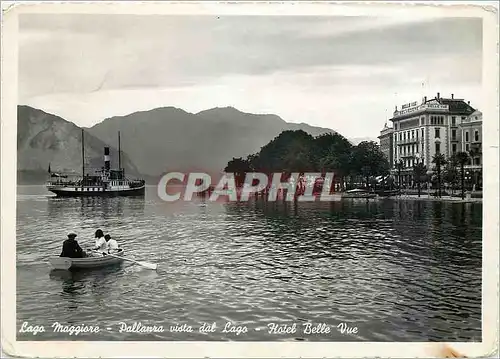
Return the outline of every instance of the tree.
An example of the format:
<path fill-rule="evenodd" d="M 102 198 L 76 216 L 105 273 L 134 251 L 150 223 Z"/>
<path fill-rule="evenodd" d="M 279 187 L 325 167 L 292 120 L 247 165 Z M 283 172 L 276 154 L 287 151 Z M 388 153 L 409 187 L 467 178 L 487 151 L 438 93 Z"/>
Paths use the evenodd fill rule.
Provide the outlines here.
<path fill-rule="evenodd" d="M 437 175 L 438 195 L 438 197 L 441 197 L 441 170 L 443 166 L 447 163 L 446 159 L 444 155 L 440 153 L 437 153 L 433 156 L 432 161 L 433 164 L 434 162 Z"/>
<path fill-rule="evenodd" d="M 352 170 L 357 174 L 362 176 L 366 181 L 367 188 L 370 184 L 369 177 L 371 176 L 386 175 L 389 171 L 389 164 L 385 156 L 380 149 L 378 144 L 372 141 L 363 141 L 354 147 L 352 157 Z"/>
<path fill-rule="evenodd" d="M 312 156 L 313 142 L 314 138 L 304 131 L 300 130 L 294 131 L 289 130 L 283 132 L 267 144 L 263 146 L 254 161 L 257 165 L 257 170 L 267 173 L 280 172 L 300 172 L 309 171 L 314 169 L 314 162 Z"/>
<path fill-rule="evenodd" d="M 471 158 L 471 164 L 475 164 L 474 161 L 474 160 L 476 157 L 480 157 L 482 154 L 482 150 L 481 146 L 472 146 L 469 152 L 469 154 Z M 479 184 L 479 183 L 475 181 L 478 180 L 474 175 L 474 180 L 473 180 L 475 184 Z"/>
<path fill-rule="evenodd" d="M 238 187 L 242 186 L 244 182 L 246 174 L 247 173 L 252 171 L 250 164 L 247 160 L 243 159 L 241 158 L 234 158 L 230 160 L 224 170 L 227 173 L 233 173 L 235 178 L 235 182 Z"/>
<path fill-rule="evenodd" d="M 341 188 L 343 190 L 344 179 L 350 172 L 352 145 L 346 138 L 337 133 L 328 133 L 317 136 L 314 140 L 314 157 L 317 169 L 319 169 L 322 173 L 329 172 L 334 172 L 336 177 L 340 178 Z"/>
<path fill-rule="evenodd" d="M 404 163 L 402 159 L 398 160 L 400 161 L 396 161 L 394 166 L 397 171 L 398 175 L 398 184 L 400 190 L 401 188 L 401 172 L 404 167 Z"/>
<path fill-rule="evenodd" d="M 458 180 L 458 173 L 456 169 L 457 164 L 456 155 L 454 155 L 450 157 L 450 158 L 444 169 L 443 178 L 444 182 L 450 184 L 452 188 L 452 192 L 453 192 Z"/>
<path fill-rule="evenodd" d="M 461 188 L 461 196 L 463 200 L 465 197 L 465 182 L 464 184 L 465 173 L 464 169 L 469 160 L 469 155 L 465 152 L 458 152 L 455 156 L 457 163 L 460 167 Z"/>
<path fill-rule="evenodd" d="M 417 184 L 418 192 L 418 197 L 422 196 L 421 195 L 421 182 L 424 178 L 426 174 L 427 170 L 426 166 L 421 162 L 418 162 L 413 168 L 413 172 L 414 180 Z"/>

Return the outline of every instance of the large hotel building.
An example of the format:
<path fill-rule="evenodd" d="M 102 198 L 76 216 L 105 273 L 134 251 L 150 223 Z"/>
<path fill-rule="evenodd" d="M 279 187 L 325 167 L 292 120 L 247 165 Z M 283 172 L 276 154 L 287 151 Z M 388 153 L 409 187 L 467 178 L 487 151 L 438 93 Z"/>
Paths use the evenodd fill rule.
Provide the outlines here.
<path fill-rule="evenodd" d="M 401 172 L 403 183 L 410 184 L 413 178 L 413 166 L 419 161 L 424 163 L 428 170 L 433 170 L 432 158 L 437 153 L 442 153 L 447 158 L 458 152 L 467 152 L 470 157 L 470 162 L 466 167 L 470 182 L 480 186 L 482 171 L 482 154 L 481 150 L 482 136 L 482 113 L 472 107 L 462 99 L 456 99 L 452 93 L 450 98 L 442 98 L 439 93 L 431 99 L 424 97 L 421 102 L 412 102 L 396 108 L 391 119 L 392 127 L 385 126 L 379 135 L 381 149 L 391 164 L 392 172 L 395 173 L 395 163 L 402 161 L 404 168 Z"/>

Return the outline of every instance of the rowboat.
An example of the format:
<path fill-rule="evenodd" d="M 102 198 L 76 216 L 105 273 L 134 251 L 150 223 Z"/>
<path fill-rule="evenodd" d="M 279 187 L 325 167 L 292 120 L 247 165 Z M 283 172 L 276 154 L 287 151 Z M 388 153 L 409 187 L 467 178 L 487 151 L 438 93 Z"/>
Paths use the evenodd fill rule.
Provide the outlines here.
<path fill-rule="evenodd" d="M 377 197 L 377 194 L 369 192 L 364 189 L 355 189 L 347 191 L 346 192 L 342 194 L 342 198 L 362 198 L 366 199 L 375 198 Z"/>
<path fill-rule="evenodd" d="M 93 256 L 81 258 L 57 257 L 52 257 L 48 259 L 53 268 L 55 269 L 71 270 L 76 269 L 91 269 L 104 267 L 114 265 L 121 264 L 123 261 L 123 249 L 119 249 L 118 251 L 113 253 L 113 256 L 108 255 L 104 256 Z"/>

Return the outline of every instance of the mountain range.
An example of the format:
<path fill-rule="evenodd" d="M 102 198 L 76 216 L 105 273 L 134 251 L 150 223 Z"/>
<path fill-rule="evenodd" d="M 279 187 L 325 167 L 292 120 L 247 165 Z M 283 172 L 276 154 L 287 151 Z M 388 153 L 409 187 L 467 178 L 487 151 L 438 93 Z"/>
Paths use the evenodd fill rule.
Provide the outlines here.
<path fill-rule="evenodd" d="M 73 123 L 62 118 L 28 106 L 18 106 L 17 111 L 18 118 L 17 137 L 17 159 L 18 181 L 25 182 L 45 180 L 49 165 L 54 172 L 73 172 L 80 173 L 82 165 L 82 129 Z M 85 149 L 85 167 L 90 168 L 101 168 L 103 164 L 105 142 L 104 142 L 85 131 L 84 137 Z M 132 175 L 139 175 L 139 172 L 126 153 L 122 153 L 122 167 Z M 113 146 L 109 146 L 112 160 L 112 166 L 118 167 L 118 150 Z M 108 143 L 116 143 L 116 140 Z"/>
<path fill-rule="evenodd" d="M 231 107 L 211 109 L 194 114 L 172 107 L 165 107 L 147 111 L 133 113 L 129 115 L 109 118 L 86 130 L 104 142 L 109 142 L 120 130 L 122 138 L 123 149 L 137 166 L 140 172 L 146 175 L 157 175 L 167 171 L 218 171 L 222 171 L 228 161 L 235 157 L 244 157 L 257 151 L 284 130 L 294 130 L 301 129 L 315 136 L 322 133 L 331 132 L 330 129 L 313 127 L 306 124 L 296 124 L 288 123 L 276 115 L 245 113 Z"/>
<path fill-rule="evenodd" d="M 86 166 L 100 168 L 103 164 L 103 146 L 110 145 L 112 166 L 117 168 L 117 135 L 119 130 L 121 135 L 122 165 L 128 174 L 150 177 L 157 177 L 168 171 L 205 171 L 209 173 L 217 173 L 222 171 L 229 160 L 235 157 L 243 157 L 258 152 L 261 147 L 285 130 L 303 130 L 314 136 L 334 131 L 328 128 L 314 127 L 304 123 L 299 124 L 286 122 L 277 115 L 244 113 L 232 107 L 214 108 L 193 114 L 174 107 L 164 107 L 137 112 L 124 116 L 111 117 L 89 128 L 85 128 L 85 142 Z M 52 170 L 71 171 L 81 171 L 81 128 L 62 118 L 28 106 L 18 106 L 18 179 L 38 173 L 46 175 L 49 162 Z"/>

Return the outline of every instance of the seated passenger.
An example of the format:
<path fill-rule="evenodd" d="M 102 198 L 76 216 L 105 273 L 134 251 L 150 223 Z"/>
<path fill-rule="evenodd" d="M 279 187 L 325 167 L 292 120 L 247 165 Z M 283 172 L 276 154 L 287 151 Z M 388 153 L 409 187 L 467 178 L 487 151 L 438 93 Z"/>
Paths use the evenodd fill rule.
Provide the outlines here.
<path fill-rule="evenodd" d="M 119 250 L 119 246 L 116 240 L 112 239 L 110 235 L 106 233 L 105 238 L 104 236 L 107 246 L 107 253 L 111 253 L 116 252 Z"/>
<path fill-rule="evenodd" d="M 100 229 L 98 229 L 95 233 L 95 238 L 96 238 L 95 242 L 95 246 L 92 249 L 97 252 L 103 253 L 103 252 L 107 251 L 107 243 L 104 237 L 103 231 Z"/>

